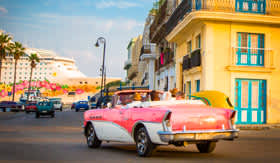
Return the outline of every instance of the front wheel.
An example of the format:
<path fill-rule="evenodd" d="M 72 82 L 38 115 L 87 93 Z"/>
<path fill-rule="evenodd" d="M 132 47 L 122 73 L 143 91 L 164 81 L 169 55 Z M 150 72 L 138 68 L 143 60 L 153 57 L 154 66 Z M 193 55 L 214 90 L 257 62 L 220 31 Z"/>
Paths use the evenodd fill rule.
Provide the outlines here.
<path fill-rule="evenodd" d="M 216 146 L 216 142 L 205 142 L 207 143 L 196 144 L 197 147 L 200 153 L 209 153 L 213 152 Z"/>
<path fill-rule="evenodd" d="M 136 147 L 138 155 L 142 157 L 147 157 L 151 156 L 156 146 L 156 145 L 152 143 L 150 139 L 146 129 L 144 128 L 146 127 L 144 127 L 140 128 L 137 132 L 136 137 Z"/>
<path fill-rule="evenodd" d="M 92 124 L 89 124 L 87 128 L 86 129 L 86 134 L 87 144 L 89 148 L 96 148 L 100 147 L 100 146 L 102 142 L 103 141 L 101 141 L 97 138 L 96 133 Z"/>

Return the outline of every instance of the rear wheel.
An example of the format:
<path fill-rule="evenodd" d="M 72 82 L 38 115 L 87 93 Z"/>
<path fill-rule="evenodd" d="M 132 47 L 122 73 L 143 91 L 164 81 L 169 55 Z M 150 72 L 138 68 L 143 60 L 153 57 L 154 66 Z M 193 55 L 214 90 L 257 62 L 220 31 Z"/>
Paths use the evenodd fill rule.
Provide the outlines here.
<path fill-rule="evenodd" d="M 53 119 L 55 117 L 55 113 L 52 113 L 51 116 Z"/>
<path fill-rule="evenodd" d="M 196 144 L 197 147 L 200 153 L 209 153 L 213 152 L 216 146 L 216 142 L 205 142 L 207 143 Z"/>
<path fill-rule="evenodd" d="M 80 110 L 78 109 L 74 110 L 77 112 Z"/>
<path fill-rule="evenodd" d="M 101 141 L 97 138 L 96 133 L 92 124 L 89 124 L 87 128 L 86 129 L 86 134 L 87 144 L 89 148 L 96 148 L 100 147 L 100 146 L 102 142 L 103 141 Z"/>
<path fill-rule="evenodd" d="M 150 139 L 146 129 L 144 128 L 146 127 L 142 127 L 137 131 L 136 138 L 136 147 L 138 155 L 142 157 L 148 157 L 152 155 L 152 153 L 154 150 L 156 146 L 156 145 L 152 143 Z"/>

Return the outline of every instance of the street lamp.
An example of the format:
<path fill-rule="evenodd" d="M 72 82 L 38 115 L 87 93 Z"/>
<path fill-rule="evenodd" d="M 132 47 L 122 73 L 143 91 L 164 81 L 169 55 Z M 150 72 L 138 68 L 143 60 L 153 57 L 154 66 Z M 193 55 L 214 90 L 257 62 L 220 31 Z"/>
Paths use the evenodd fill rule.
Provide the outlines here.
<path fill-rule="evenodd" d="M 105 89 L 105 78 L 106 78 L 104 74 L 104 71 L 105 57 L 106 41 L 104 37 L 99 37 L 96 42 L 95 45 L 97 47 L 99 47 L 99 43 L 103 43 L 104 44 L 103 51 L 103 56 L 102 71 L 101 86 L 101 94 L 100 96 L 101 100 L 103 100 L 103 86 Z M 102 101 L 101 102 L 102 105 Z"/>

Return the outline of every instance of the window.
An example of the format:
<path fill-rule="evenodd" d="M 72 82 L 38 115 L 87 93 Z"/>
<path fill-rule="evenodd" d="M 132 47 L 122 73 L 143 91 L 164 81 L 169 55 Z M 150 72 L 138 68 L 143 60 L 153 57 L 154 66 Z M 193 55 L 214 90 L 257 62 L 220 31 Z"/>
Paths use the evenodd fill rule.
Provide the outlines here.
<path fill-rule="evenodd" d="M 254 13 L 265 14 L 266 10 L 266 0 L 236 0 L 236 11 L 241 12 L 250 13 Z"/>
<path fill-rule="evenodd" d="M 254 66 L 264 66 L 264 36 L 263 34 L 245 33 L 238 33 L 238 47 L 236 52 L 237 54 L 237 65 Z"/>
<path fill-rule="evenodd" d="M 196 48 L 199 49 L 201 48 L 201 36 L 200 33 L 197 37 L 196 35 Z"/>
<path fill-rule="evenodd" d="M 188 41 L 187 44 L 187 54 L 190 54 L 192 50 L 192 45 L 191 41 Z"/>
<path fill-rule="evenodd" d="M 201 8 L 201 1 L 203 0 L 195 0 L 195 4 L 196 10 L 200 10 Z"/>
<path fill-rule="evenodd" d="M 187 84 L 187 95 L 191 95 L 192 92 L 191 87 L 191 81 L 188 81 Z"/>
<path fill-rule="evenodd" d="M 200 80 L 196 80 L 196 92 L 199 92 L 200 90 Z"/>

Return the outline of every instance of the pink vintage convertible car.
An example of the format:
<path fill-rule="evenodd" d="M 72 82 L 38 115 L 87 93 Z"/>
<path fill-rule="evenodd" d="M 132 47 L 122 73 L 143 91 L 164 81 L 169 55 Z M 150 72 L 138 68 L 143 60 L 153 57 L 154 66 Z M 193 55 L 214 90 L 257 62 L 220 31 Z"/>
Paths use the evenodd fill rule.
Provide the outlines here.
<path fill-rule="evenodd" d="M 86 137 L 88 147 L 93 148 L 97 148 L 101 145 L 102 141 L 111 141 L 136 143 L 136 148 L 139 156 L 150 156 L 157 145 L 166 145 L 173 144 L 177 146 L 181 146 L 189 144 L 195 144 L 200 152 L 205 153 L 210 153 L 215 149 L 216 143 L 220 140 L 233 140 L 238 137 L 238 130 L 235 128 L 234 123 L 235 111 L 229 109 L 215 108 L 205 105 L 201 100 L 176 100 L 164 97 L 164 100 L 159 100 L 159 96 L 164 92 L 147 90 L 127 90 L 125 91 L 120 91 L 115 93 L 112 104 L 110 102 L 108 108 L 103 109 L 89 110 L 84 113 L 84 133 Z"/>

